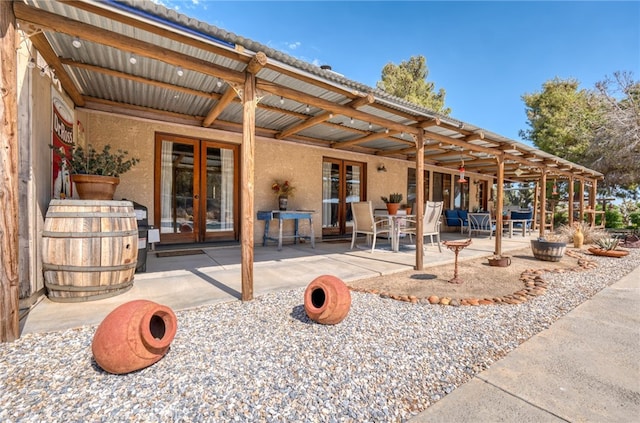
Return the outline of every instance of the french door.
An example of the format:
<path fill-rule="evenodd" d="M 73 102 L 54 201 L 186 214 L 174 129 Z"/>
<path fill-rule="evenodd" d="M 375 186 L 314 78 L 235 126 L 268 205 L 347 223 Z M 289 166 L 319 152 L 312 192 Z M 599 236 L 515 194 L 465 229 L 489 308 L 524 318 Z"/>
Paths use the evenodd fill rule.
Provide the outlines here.
<path fill-rule="evenodd" d="M 164 134 L 156 134 L 155 190 L 155 222 L 159 222 L 161 244 L 180 243 L 195 243 L 219 240 L 238 240 L 238 195 L 238 177 L 239 173 L 238 146 L 212 141 L 186 138 Z"/>
<path fill-rule="evenodd" d="M 351 233 L 352 221 L 351 202 L 366 201 L 366 163 L 329 158 L 324 158 L 322 175 L 323 181 L 322 189 L 323 193 L 322 222 L 323 236 L 337 236 Z"/>

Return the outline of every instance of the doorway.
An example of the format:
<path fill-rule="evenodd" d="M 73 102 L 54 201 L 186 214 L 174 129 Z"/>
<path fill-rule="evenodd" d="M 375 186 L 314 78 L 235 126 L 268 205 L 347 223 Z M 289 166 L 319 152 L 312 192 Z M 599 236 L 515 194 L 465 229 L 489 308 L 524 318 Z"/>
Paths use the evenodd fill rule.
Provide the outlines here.
<path fill-rule="evenodd" d="M 155 147 L 156 154 L 155 169 L 155 197 L 154 201 L 155 221 L 159 224 L 161 244 L 187 243 L 198 243 L 216 241 L 237 241 L 239 236 L 238 220 L 239 150 L 237 145 L 205 140 L 193 139 L 165 134 L 156 134 Z"/>
<path fill-rule="evenodd" d="M 366 163 L 330 158 L 323 158 L 322 185 L 323 197 L 322 216 L 322 231 L 323 237 L 341 236 L 351 233 L 352 221 L 351 202 L 366 201 Z"/>

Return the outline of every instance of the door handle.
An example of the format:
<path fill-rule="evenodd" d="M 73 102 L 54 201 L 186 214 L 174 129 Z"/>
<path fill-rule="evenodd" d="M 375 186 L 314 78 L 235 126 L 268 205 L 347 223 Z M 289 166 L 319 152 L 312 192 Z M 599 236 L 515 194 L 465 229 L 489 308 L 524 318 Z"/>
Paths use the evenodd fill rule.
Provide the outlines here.
<path fill-rule="evenodd" d="M 198 196 L 197 194 L 192 197 L 196 200 L 200 199 L 199 198 L 199 194 Z"/>

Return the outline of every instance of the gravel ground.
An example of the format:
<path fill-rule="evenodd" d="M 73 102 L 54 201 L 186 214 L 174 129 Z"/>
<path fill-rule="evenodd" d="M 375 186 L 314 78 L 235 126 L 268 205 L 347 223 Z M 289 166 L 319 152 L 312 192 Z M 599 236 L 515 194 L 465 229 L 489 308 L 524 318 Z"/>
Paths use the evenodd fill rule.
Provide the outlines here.
<path fill-rule="evenodd" d="M 189 422 L 222 421 L 299 422 L 392 422 L 405 421 L 445 396 L 578 305 L 640 265 L 640 250 L 633 250 L 623 259 L 593 257 L 599 263 L 596 270 L 544 275 L 550 286 L 545 294 L 523 304 L 455 307 L 401 302 L 370 294 L 353 293 L 350 313 L 342 323 L 331 327 L 315 324 L 306 317 L 303 305 L 304 289 L 276 292 L 246 303 L 232 302 L 178 312 L 178 332 L 167 355 L 155 365 L 134 373 L 118 376 L 105 373 L 93 361 L 90 348 L 95 326 L 60 332 L 27 335 L 12 343 L 0 344 L 0 422 Z"/>

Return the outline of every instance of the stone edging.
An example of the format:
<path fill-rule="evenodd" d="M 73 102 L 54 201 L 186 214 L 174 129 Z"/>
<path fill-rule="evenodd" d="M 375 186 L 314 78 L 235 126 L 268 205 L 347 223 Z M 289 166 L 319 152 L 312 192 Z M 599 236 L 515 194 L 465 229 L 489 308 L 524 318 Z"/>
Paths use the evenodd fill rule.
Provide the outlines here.
<path fill-rule="evenodd" d="M 545 293 L 548 287 L 547 282 L 540 276 L 546 273 L 563 273 L 569 271 L 582 271 L 594 269 L 598 266 L 595 261 L 587 259 L 585 256 L 575 251 L 568 250 L 564 253 L 570 257 L 578 259 L 578 266 L 572 268 L 564 269 L 557 268 L 553 269 L 528 269 L 521 273 L 520 279 L 524 284 L 523 289 L 510 294 L 499 297 L 485 298 L 481 299 L 475 298 L 454 299 L 447 297 L 440 297 L 433 295 L 427 297 L 419 298 L 413 295 L 398 295 L 374 289 L 358 288 L 348 286 L 351 291 L 358 292 L 376 294 L 383 298 L 388 298 L 400 301 L 415 303 L 424 303 L 455 306 L 473 305 L 520 304 Z"/>

